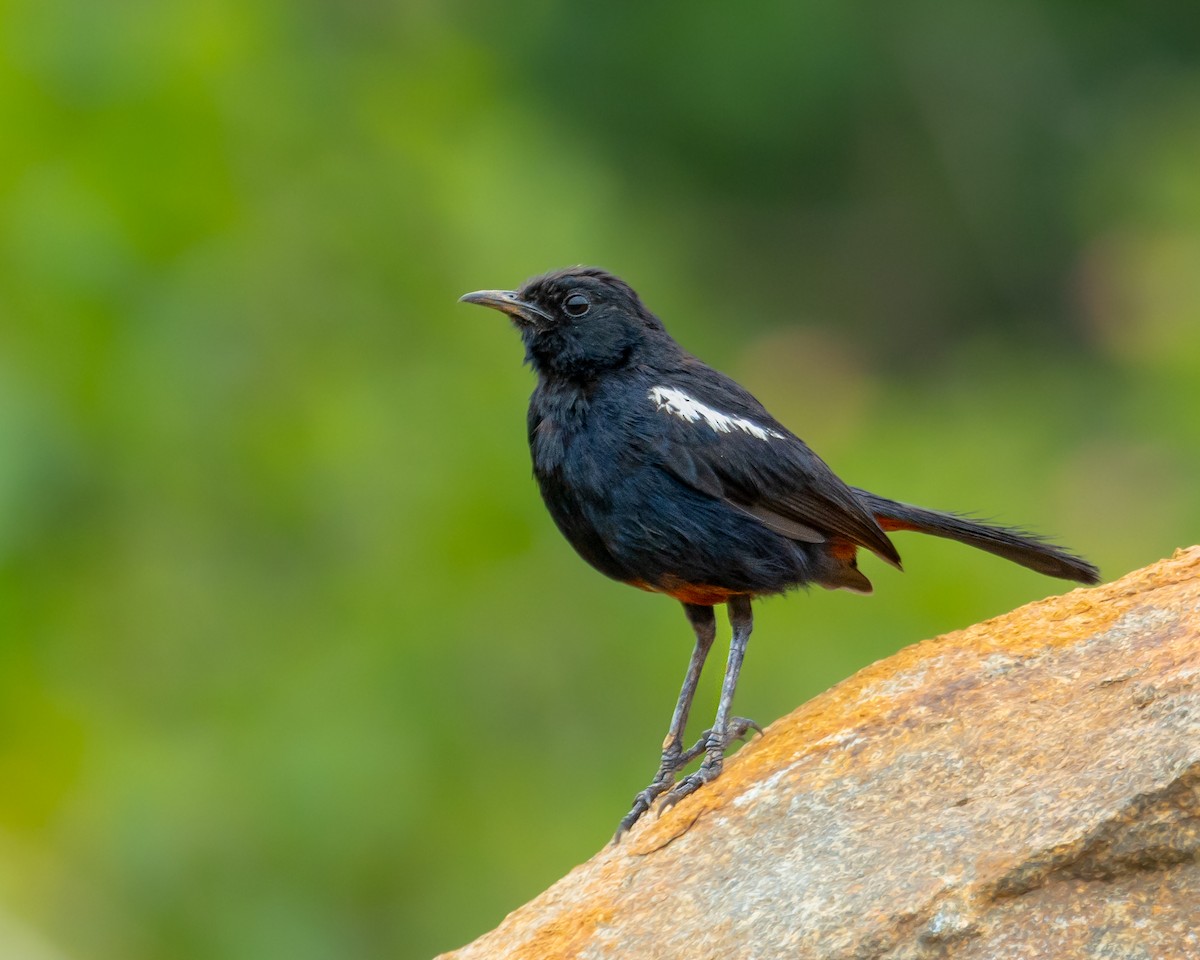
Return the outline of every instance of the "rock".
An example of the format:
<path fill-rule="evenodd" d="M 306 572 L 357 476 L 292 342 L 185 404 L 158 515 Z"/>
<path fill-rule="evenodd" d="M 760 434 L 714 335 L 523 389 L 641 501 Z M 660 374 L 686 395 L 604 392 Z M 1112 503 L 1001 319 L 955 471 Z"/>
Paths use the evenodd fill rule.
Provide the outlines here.
<path fill-rule="evenodd" d="M 1107 585 L 1038 602 L 965 630 L 914 645 L 858 673 L 777 722 L 732 759 L 721 777 L 656 820 L 652 812 L 618 845 L 607 847 L 483 937 L 445 958 L 836 958 L 991 960 L 995 958 L 1198 958 L 1200 948 L 1200 546 Z"/>

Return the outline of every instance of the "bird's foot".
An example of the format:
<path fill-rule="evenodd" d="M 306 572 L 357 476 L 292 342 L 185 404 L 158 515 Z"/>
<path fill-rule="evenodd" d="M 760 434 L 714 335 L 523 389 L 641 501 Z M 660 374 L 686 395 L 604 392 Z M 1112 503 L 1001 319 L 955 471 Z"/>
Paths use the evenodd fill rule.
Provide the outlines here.
<path fill-rule="evenodd" d="M 732 717 L 728 722 L 724 736 L 715 736 L 711 730 L 706 732 L 696 744 L 683 754 L 689 761 L 703 752 L 706 756 L 698 770 L 676 783 L 666 796 L 659 810 L 660 815 L 705 784 L 714 781 L 722 771 L 725 752 L 735 740 L 744 740 L 751 729 L 762 735 L 762 729 L 755 721 L 742 717 Z"/>
<path fill-rule="evenodd" d="M 735 716 L 728 722 L 725 737 L 721 740 L 714 739 L 711 730 L 704 731 L 699 740 L 685 752 L 676 745 L 664 750 L 659 769 L 651 783 L 635 796 L 632 808 L 621 821 L 613 839 L 615 843 L 648 811 L 658 797 L 670 791 L 662 809 L 664 810 L 692 792 L 702 784 L 712 780 L 720 773 L 724 752 L 734 740 L 744 740 L 751 730 L 763 733 L 761 728 L 754 720 Z M 676 783 L 676 774 L 701 754 L 707 754 L 700 771 Z M 692 780 L 697 781 L 684 792 L 678 791 Z"/>
<path fill-rule="evenodd" d="M 612 841 L 617 842 L 650 807 L 656 799 L 674 785 L 676 774 L 704 750 L 704 739 L 685 753 L 676 742 L 663 751 L 660 766 L 651 783 L 635 796 L 632 808 L 621 821 Z"/>

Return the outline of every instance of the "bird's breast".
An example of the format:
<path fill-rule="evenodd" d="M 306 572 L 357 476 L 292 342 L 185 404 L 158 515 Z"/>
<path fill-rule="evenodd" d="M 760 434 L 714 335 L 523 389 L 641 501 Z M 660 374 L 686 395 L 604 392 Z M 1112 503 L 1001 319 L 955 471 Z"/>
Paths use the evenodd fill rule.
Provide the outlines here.
<path fill-rule="evenodd" d="M 550 410 L 542 414 L 530 432 L 530 448 L 535 476 L 546 494 L 550 490 L 557 491 L 556 497 L 586 503 L 603 502 L 619 474 L 623 443 L 617 432 L 595 421 L 588 411 L 572 411 L 567 417 Z"/>

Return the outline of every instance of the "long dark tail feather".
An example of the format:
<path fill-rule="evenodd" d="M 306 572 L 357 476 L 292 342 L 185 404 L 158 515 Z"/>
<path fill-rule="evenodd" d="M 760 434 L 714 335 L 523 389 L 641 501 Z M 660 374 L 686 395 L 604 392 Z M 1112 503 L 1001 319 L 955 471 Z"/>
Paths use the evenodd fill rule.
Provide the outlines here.
<path fill-rule="evenodd" d="M 912 530 L 957 541 L 994 554 L 1038 572 L 1055 577 L 1090 584 L 1099 583 L 1100 576 L 1097 568 L 1083 559 L 1052 544 L 1043 538 L 1021 530 L 980 523 L 962 516 L 918 507 L 890 500 L 854 487 L 854 492 L 874 515 L 884 530 Z"/>

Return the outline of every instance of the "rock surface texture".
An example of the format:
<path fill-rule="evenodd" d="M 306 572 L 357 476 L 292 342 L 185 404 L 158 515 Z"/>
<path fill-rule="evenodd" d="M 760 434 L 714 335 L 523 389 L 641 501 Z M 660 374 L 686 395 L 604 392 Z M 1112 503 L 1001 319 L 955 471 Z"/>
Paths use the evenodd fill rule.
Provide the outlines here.
<path fill-rule="evenodd" d="M 862 671 L 783 718 L 729 761 L 723 776 L 656 820 L 652 812 L 618 845 L 608 847 L 451 958 L 865 958 L 983 960 L 1007 958 L 1200 958 L 1200 546 L 1107 585 L 1038 602 L 965 630 L 912 646 Z"/>

